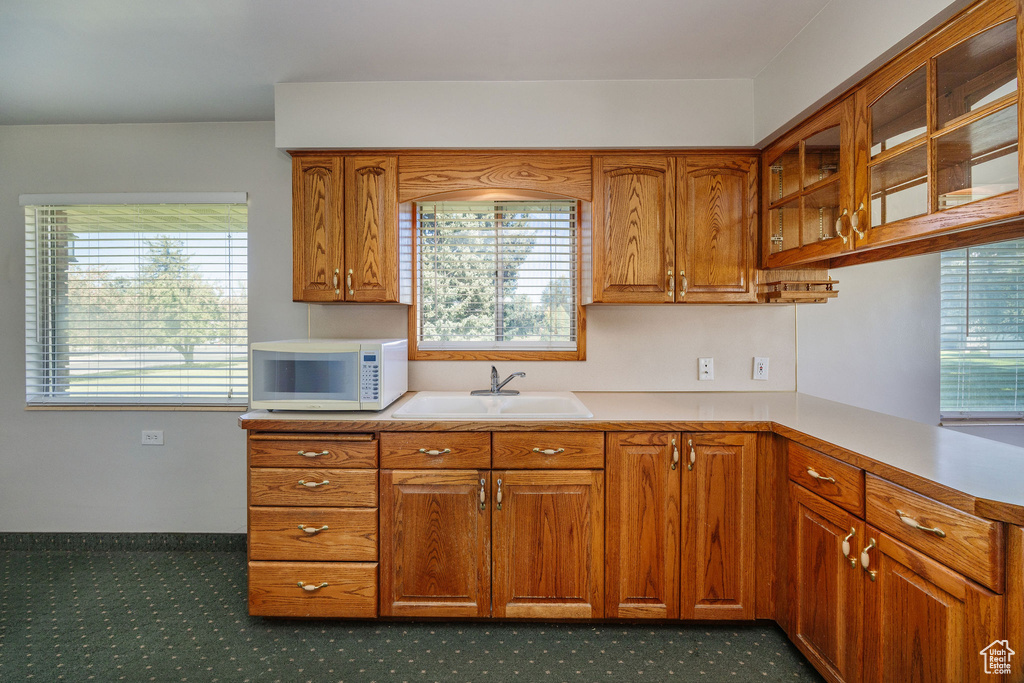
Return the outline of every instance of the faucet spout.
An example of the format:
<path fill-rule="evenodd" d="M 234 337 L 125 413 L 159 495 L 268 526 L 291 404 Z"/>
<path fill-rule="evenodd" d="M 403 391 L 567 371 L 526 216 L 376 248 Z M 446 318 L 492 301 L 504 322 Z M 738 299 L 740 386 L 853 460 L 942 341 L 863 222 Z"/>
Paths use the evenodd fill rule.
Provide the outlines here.
<path fill-rule="evenodd" d="M 487 390 L 474 390 L 469 393 L 474 396 L 487 395 L 519 395 L 518 390 L 506 390 L 502 388 L 516 377 L 526 377 L 526 372 L 516 372 L 511 374 L 503 380 L 500 380 L 500 376 L 495 366 L 491 366 L 490 379 L 490 388 Z"/>

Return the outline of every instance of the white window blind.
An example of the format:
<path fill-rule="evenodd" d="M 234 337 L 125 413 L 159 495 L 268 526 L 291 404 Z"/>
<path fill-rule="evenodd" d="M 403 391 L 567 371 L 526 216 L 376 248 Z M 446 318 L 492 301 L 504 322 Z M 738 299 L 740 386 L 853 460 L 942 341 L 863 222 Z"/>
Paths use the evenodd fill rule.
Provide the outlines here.
<path fill-rule="evenodd" d="M 26 230 L 26 396 L 29 405 L 66 404 L 246 405 L 247 401 L 247 211 L 244 194 L 231 193 L 242 202 L 201 203 L 203 196 L 188 195 L 189 203 L 102 203 L 103 197 L 90 196 L 87 204 L 29 203 L 46 197 L 24 195 Z M 220 194 L 209 197 L 213 202 L 226 198 Z"/>
<path fill-rule="evenodd" d="M 981 418 L 1024 418 L 1024 239 L 945 252 L 941 256 L 941 412 L 944 419 Z"/>
<path fill-rule="evenodd" d="M 420 349 L 441 350 L 577 350 L 576 286 L 577 241 L 576 201 L 518 201 L 424 202 L 417 205 L 417 341 Z"/>

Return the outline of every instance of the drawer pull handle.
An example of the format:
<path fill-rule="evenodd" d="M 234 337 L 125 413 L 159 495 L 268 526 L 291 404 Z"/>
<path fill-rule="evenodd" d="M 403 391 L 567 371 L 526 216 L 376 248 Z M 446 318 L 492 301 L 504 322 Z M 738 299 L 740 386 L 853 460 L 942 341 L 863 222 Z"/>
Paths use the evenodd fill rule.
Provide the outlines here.
<path fill-rule="evenodd" d="M 855 535 L 856 529 L 852 527 L 850 533 L 842 540 L 842 551 L 843 555 L 850 563 L 851 567 L 855 568 L 857 564 L 857 560 L 856 557 L 850 557 L 851 548 L 850 541 Z"/>
<path fill-rule="evenodd" d="M 877 546 L 876 540 L 872 538 L 869 543 L 869 545 L 864 548 L 861 553 L 860 558 L 861 565 L 865 572 L 867 572 L 871 581 L 875 581 L 877 576 L 877 571 L 869 569 L 870 561 L 869 551 Z"/>
<path fill-rule="evenodd" d="M 688 444 L 690 451 L 689 456 L 688 471 L 692 471 L 695 463 L 696 457 L 695 451 L 692 439 L 688 439 Z"/>
<path fill-rule="evenodd" d="M 565 450 L 564 448 L 552 449 L 541 449 L 536 447 L 532 449 L 532 452 L 539 453 L 547 455 L 555 455 L 563 453 Z"/>
<path fill-rule="evenodd" d="M 298 450 L 298 455 L 303 456 L 308 458 L 312 458 L 329 455 L 329 450 L 324 450 L 320 452 L 310 452 L 302 450 Z"/>
<path fill-rule="evenodd" d="M 500 477 L 497 481 L 496 504 L 496 509 L 501 510 L 502 499 L 503 495 L 502 490 L 502 480 Z"/>
<path fill-rule="evenodd" d="M 679 451 L 676 440 L 675 438 L 672 438 L 671 443 L 673 450 L 671 466 L 671 470 L 675 470 L 679 461 Z"/>
<path fill-rule="evenodd" d="M 897 509 L 896 513 L 904 523 L 917 529 L 923 531 L 930 532 L 941 538 L 946 538 L 946 533 L 937 527 L 928 527 L 921 524 L 916 520 L 908 516 L 902 511 Z"/>
<path fill-rule="evenodd" d="M 835 483 L 836 480 L 832 477 L 828 476 L 823 476 L 813 469 L 808 466 L 807 472 L 810 477 L 819 481 Z"/>
<path fill-rule="evenodd" d="M 304 532 L 309 535 L 316 535 L 323 531 L 328 530 L 328 525 L 324 525 L 318 528 L 299 524 L 298 528 Z"/>
<path fill-rule="evenodd" d="M 315 482 L 311 481 L 299 480 L 297 484 L 310 488 L 314 488 L 326 485 L 330 483 L 329 480 L 324 480 L 321 482 Z"/>
<path fill-rule="evenodd" d="M 323 582 L 318 585 L 311 584 L 307 584 L 301 581 L 297 582 L 297 586 L 308 592 L 316 591 L 329 585 L 327 582 Z"/>
<path fill-rule="evenodd" d="M 446 448 L 442 450 L 433 449 L 429 449 L 420 448 L 419 451 L 421 453 L 433 456 L 443 455 L 451 453 L 451 449 Z"/>

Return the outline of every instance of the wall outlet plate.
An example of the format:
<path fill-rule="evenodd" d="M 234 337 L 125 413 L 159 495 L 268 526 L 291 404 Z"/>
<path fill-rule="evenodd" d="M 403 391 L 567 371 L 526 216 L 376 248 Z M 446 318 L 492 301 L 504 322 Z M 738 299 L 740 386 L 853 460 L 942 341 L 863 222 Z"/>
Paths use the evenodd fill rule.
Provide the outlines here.
<path fill-rule="evenodd" d="M 164 445 L 164 438 L 162 430 L 142 430 L 141 441 L 142 445 L 160 446 Z"/>
<path fill-rule="evenodd" d="M 713 358 L 707 357 L 698 359 L 698 380 L 702 381 L 713 380 L 714 378 L 714 367 Z"/>
<path fill-rule="evenodd" d="M 769 357 L 754 357 L 753 362 L 753 373 L 752 378 L 755 380 L 767 380 L 769 372 Z"/>

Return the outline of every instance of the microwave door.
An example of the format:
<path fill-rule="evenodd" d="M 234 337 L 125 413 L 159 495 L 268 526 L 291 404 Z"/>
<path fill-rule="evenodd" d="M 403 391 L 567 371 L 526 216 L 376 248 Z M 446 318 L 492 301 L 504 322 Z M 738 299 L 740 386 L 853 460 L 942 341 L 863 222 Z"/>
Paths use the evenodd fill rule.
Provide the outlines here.
<path fill-rule="evenodd" d="M 258 365 L 259 371 L 253 374 L 259 379 L 253 389 L 253 401 L 286 402 L 294 407 L 299 402 L 342 410 L 359 408 L 360 356 L 358 351 L 321 353 L 281 351 L 253 350 L 253 363 Z"/>

